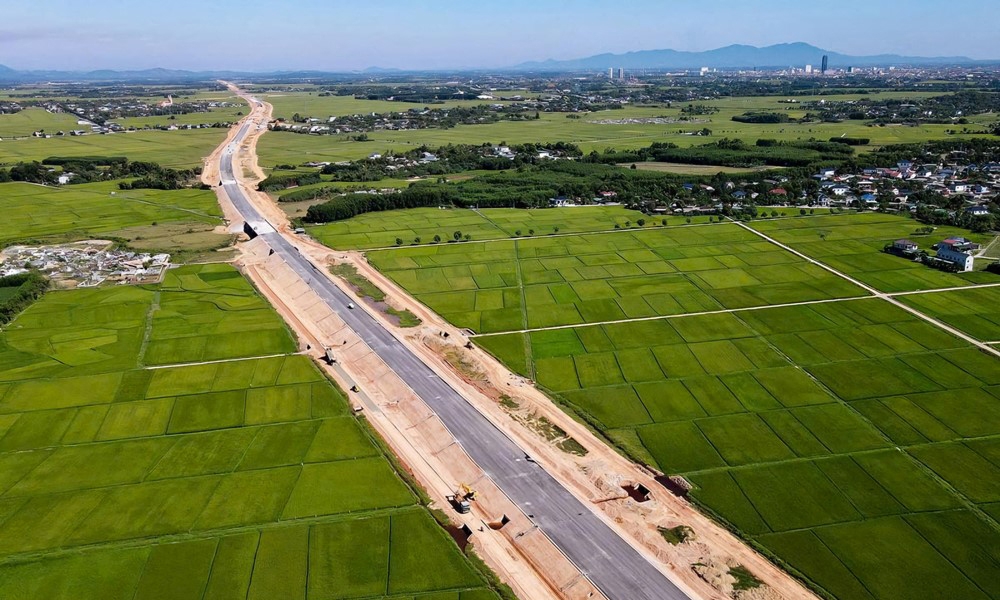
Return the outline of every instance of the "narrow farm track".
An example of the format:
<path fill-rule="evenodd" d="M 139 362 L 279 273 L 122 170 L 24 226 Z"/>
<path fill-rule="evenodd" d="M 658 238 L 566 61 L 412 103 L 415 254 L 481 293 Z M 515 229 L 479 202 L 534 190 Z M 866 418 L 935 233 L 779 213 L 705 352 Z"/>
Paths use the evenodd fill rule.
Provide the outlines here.
<path fill-rule="evenodd" d="M 741 227 L 757 235 L 763 239 L 841 278 L 865 290 L 875 297 L 882 299 L 931 324 L 973 345 L 987 353 L 1000 358 L 1000 350 L 978 340 L 956 328 L 950 326 L 896 299 L 893 295 L 885 293 L 833 268 L 818 260 L 814 259 L 775 239 L 739 221 L 730 220 Z"/>
<path fill-rule="evenodd" d="M 731 313 L 739 313 L 766 310 L 776 308 L 784 308 L 855 301 L 873 298 L 873 295 L 840 298 L 832 298 L 788 303 L 772 304 L 738 308 L 654 316 L 590 322 L 577 324 L 560 325 L 477 334 L 469 336 L 475 338 L 482 338 L 521 333 L 528 333 L 596 326 L 665 320 Z M 945 288 L 889 293 L 879 293 L 879 297 L 888 299 L 903 296 L 930 294 L 955 291 L 965 291 L 977 289 L 1000 287 L 1000 283 L 991 283 Z M 988 344 L 994 344 L 999 342 L 982 342 Z"/>
<path fill-rule="evenodd" d="M 172 368 L 185 367 L 214 364 L 232 363 L 237 362 L 253 361 L 270 358 L 277 358 L 298 355 L 309 355 L 306 351 L 301 351 L 296 353 L 276 354 L 272 354 L 259 356 L 216 360 L 184 363 L 159 365 L 153 365 L 145 366 L 144 369 L 149 370 L 168 369 Z"/>
<path fill-rule="evenodd" d="M 417 354 L 363 308 L 349 310 L 350 297 L 326 277 L 315 276 L 319 267 L 297 248 L 257 207 L 244 191 L 234 170 L 234 159 L 256 123 L 253 114 L 242 123 L 234 137 L 219 154 L 222 190 L 257 236 L 351 328 L 440 419 L 469 456 L 520 509 L 593 584 L 611 600 L 680 600 L 698 597 L 677 583 L 594 512 L 594 508 L 585 503 L 534 460 L 510 437 L 481 412 L 451 384 L 442 378 Z M 245 96 L 256 111 L 265 105 L 256 98 Z"/>

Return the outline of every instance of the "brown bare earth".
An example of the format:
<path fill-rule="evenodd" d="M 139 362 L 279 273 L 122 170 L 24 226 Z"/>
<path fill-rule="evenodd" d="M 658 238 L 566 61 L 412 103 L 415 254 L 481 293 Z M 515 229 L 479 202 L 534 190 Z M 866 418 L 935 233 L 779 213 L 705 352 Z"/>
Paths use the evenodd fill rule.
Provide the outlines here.
<path fill-rule="evenodd" d="M 361 253 L 334 251 L 310 239 L 290 234 L 287 216 L 264 194 L 253 191 L 254 183 L 263 176 L 256 159 L 255 142 L 266 129 L 254 128 L 244 143 L 239 173 L 253 173 L 255 178 L 240 182 L 256 207 L 316 265 L 348 262 L 386 293 L 390 306 L 411 311 L 424 322 L 419 328 L 399 329 L 380 311 L 371 311 L 390 331 L 581 500 L 692 598 L 788 599 L 815 598 L 802 585 L 697 510 L 684 498 L 673 495 L 653 479 L 658 475 L 626 459 L 569 416 L 532 385 L 471 344 L 465 334 L 407 295 L 368 263 Z M 238 264 L 268 298 L 325 371 L 349 393 L 351 402 L 370 422 L 432 498 L 458 525 L 467 525 L 472 532 L 470 541 L 489 566 L 523 598 L 601 598 L 601 594 L 491 481 L 465 453 L 429 408 L 276 256 L 258 241 L 242 243 Z M 445 499 L 463 483 L 477 490 L 471 514 L 457 515 Z M 742 565 L 764 584 L 751 590 L 734 591 L 730 568 Z M 662 538 L 657 527 L 672 528 L 679 525 L 689 526 L 692 536 L 675 546 Z M 213 185 L 218 184 L 218 158 L 224 144 L 207 161 L 203 179 Z M 242 222 L 224 194 L 218 194 L 226 216 L 236 226 Z M 247 119 L 266 124 L 271 106 L 255 107 Z M 639 501 L 624 488 L 650 490 L 649 500 Z M 322 273 L 356 299 L 351 287 L 322 269 Z M 337 362 L 328 365 L 322 358 L 324 346 L 332 347 Z"/>

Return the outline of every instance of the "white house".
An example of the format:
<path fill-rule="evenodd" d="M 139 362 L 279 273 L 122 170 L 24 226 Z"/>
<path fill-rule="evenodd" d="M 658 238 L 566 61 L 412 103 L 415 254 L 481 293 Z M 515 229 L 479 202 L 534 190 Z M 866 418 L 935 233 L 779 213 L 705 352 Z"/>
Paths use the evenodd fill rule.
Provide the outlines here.
<path fill-rule="evenodd" d="M 956 249 L 957 243 L 952 243 L 955 241 L 950 239 L 938 244 L 937 253 L 937 257 L 941 259 L 956 264 L 961 272 L 972 271 L 974 266 L 974 257 L 970 254 Z"/>

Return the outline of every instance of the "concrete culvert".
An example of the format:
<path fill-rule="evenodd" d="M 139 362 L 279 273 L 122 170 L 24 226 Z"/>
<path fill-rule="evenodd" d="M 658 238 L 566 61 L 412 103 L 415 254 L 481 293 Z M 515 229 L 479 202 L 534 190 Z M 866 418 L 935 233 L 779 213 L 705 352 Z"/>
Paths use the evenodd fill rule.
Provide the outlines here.
<path fill-rule="evenodd" d="M 471 528 L 468 525 L 464 524 L 460 526 L 448 525 L 446 528 L 449 534 L 455 541 L 459 548 L 464 551 L 469 544 L 469 540 L 473 533 Z"/>
<path fill-rule="evenodd" d="M 504 526 L 510 522 L 510 519 L 504 514 L 499 521 L 488 522 L 488 526 L 493 530 L 501 530 Z"/>
<path fill-rule="evenodd" d="M 641 484 L 633 483 L 622 485 L 622 489 L 634 500 L 637 502 L 645 502 L 650 500 L 650 490 Z"/>

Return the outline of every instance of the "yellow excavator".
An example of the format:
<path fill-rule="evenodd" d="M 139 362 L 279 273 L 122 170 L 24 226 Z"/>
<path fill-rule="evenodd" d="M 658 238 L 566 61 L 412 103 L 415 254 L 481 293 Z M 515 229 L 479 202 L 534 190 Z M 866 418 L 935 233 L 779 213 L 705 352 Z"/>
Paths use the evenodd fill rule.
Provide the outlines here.
<path fill-rule="evenodd" d="M 447 499 L 454 509 L 461 514 L 468 514 L 471 510 L 471 506 L 470 502 L 476 500 L 476 491 L 465 483 L 461 483 L 455 494 L 447 496 Z"/>

